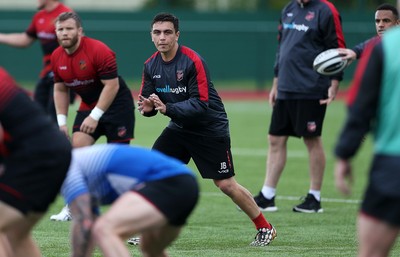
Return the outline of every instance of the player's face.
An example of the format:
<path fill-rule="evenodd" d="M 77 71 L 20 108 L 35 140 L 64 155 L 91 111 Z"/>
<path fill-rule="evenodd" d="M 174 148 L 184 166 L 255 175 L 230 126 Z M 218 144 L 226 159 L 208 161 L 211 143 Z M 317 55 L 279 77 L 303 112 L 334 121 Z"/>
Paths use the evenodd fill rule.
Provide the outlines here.
<path fill-rule="evenodd" d="M 78 28 L 75 21 L 76 20 L 70 19 L 64 21 L 56 23 L 56 33 L 59 44 L 65 49 L 66 49 L 68 53 L 72 53 L 73 52 L 78 48 L 81 36 L 82 36 L 82 27 Z"/>
<path fill-rule="evenodd" d="M 382 36 L 385 30 L 398 24 L 398 20 L 397 20 L 391 10 L 377 10 L 375 14 L 375 23 L 376 29 L 378 36 Z"/>
<path fill-rule="evenodd" d="M 177 47 L 177 43 L 179 36 L 179 30 L 177 33 L 175 30 L 172 22 L 156 22 L 158 23 L 154 23 L 152 29 L 151 34 L 152 40 L 156 47 L 158 51 L 164 54 L 168 54 L 169 53 Z"/>

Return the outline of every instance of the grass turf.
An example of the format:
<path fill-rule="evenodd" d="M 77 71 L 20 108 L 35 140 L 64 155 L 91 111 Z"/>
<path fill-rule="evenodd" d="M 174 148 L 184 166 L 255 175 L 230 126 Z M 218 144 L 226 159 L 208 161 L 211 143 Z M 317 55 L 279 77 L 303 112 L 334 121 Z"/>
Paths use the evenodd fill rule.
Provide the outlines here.
<path fill-rule="evenodd" d="M 179 238 L 167 249 L 170 256 L 188 257 L 193 256 L 219 257 L 266 256 L 355 256 L 357 249 L 356 226 L 356 217 L 366 180 L 371 157 L 371 144 L 369 136 L 354 160 L 355 181 L 351 197 L 345 199 L 335 190 L 333 180 L 333 169 L 334 161 L 332 150 L 345 116 L 345 107 L 342 102 L 335 102 L 328 107 L 324 128 L 323 139 L 327 157 L 327 164 L 322 192 L 324 214 L 307 214 L 293 213 L 291 208 L 299 202 L 299 198 L 307 193 L 309 182 L 307 152 L 301 139 L 290 138 L 288 144 L 288 161 L 278 186 L 276 203 L 279 209 L 277 213 L 265 213 L 266 218 L 277 228 L 278 236 L 272 244 L 262 249 L 248 246 L 256 232 L 252 223 L 243 212 L 239 212 L 229 198 L 223 195 L 210 180 L 199 179 L 201 187 L 200 201 Z M 266 101 L 224 101 L 230 122 L 233 154 L 237 181 L 255 194 L 260 190 L 264 179 L 267 148 L 267 133 L 271 114 L 271 110 Z M 59 198 L 46 215 L 34 229 L 33 234 L 45 257 L 61 257 L 70 255 L 69 222 L 53 222 L 49 220 L 50 215 L 59 212 L 63 205 L 63 200 Z M 169 120 L 161 115 L 151 118 L 146 118 L 137 113 L 134 144 L 150 147 Z M 400 256 L 400 244 L 397 243 L 389 256 Z M 128 246 L 134 256 L 140 256 L 138 246 Z M 198 174 L 194 164 L 190 163 L 190 167 Z M 98 249 L 93 256 L 102 256 Z M 71 112 L 70 125 L 73 117 Z M 99 143 L 105 142 L 102 138 Z"/>

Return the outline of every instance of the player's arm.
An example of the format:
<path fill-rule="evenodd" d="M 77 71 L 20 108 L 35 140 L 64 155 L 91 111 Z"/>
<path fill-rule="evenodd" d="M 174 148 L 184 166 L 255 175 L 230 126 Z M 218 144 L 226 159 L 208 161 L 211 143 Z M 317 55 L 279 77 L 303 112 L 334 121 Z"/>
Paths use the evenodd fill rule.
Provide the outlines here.
<path fill-rule="evenodd" d="M 92 251 L 94 246 L 93 241 L 91 237 L 91 231 L 96 218 L 96 216 L 92 211 L 92 203 L 90 195 L 88 193 L 77 196 L 69 205 L 71 211 L 72 217 L 72 229 L 71 234 L 72 240 L 72 248 L 73 252 L 71 256 L 76 257 L 87 256 L 91 256 Z"/>
<path fill-rule="evenodd" d="M 69 137 L 68 132 L 67 124 L 67 120 L 69 104 L 69 89 L 65 86 L 63 82 L 56 82 L 54 85 L 54 101 L 57 117 L 58 124 L 60 128 L 60 130 L 65 133 L 67 137 Z"/>
<path fill-rule="evenodd" d="M 117 76 L 116 78 L 107 80 L 101 80 L 104 86 L 104 87 L 101 93 L 98 101 L 96 107 L 104 111 L 105 112 L 110 106 L 114 100 L 118 92 L 119 88 L 119 81 Z"/>
<path fill-rule="evenodd" d="M 156 109 L 155 111 L 154 101 L 149 97 L 154 94 L 155 94 L 153 82 L 150 75 L 149 74 L 146 69 L 146 64 L 143 69 L 142 77 L 142 81 L 137 103 L 139 112 L 144 116 L 146 117 L 150 117 L 156 115 L 158 111 Z"/>
<path fill-rule="evenodd" d="M 104 113 L 110 106 L 114 100 L 118 92 L 119 88 L 119 81 L 117 76 L 116 78 L 112 79 L 105 80 L 101 80 L 104 86 L 101 93 L 97 104 L 91 112 L 89 116 L 84 120 L 80 128 L 80 131 L 89 134 L 94 132 L 97 126 L 100 119 Z"/>
<path fill-rule="evenodd" d="M 328 98 L 325 99 L 321 99 L 320 102 L 321 105 L 324 104 L 328 105 L 329 104 L 334 100 L 336 96 L 339 89 L 339 87 L 340 81 L 337 79 L 331 79 L 331 84 L 328 90 Z"/>
<path fill-rule="evenodd" d="M 366 134 L 371 128 L 377 113 L 378 104 L 380 95 L 383 64 L 383 53 L 381 44 L 374 45 L 374 42 L 368 46 L 367 45 L 365 58 L 361 59 L 357 67 L 356 73 L 352 87 L 359 89 L 354 102 L 349 108 L 347 119 L 336 144 L 335 151 L 336 160 L 335 171 L 335 185 L 343 194 L 350 194 L 350 185 L 353 180 L 351 168 L 350 160 L 356 153 Z"/>
<path fill-rule="evenodd" d="M 9 33 L 11 34 L 0 33 L 0 42 L 1 44 L 5 44 L 10 46 L 22 48 L 30 46 L 34 41 L 35 39 L 31 37 L 26 33 L 24 32 L 20 33 Z"/>

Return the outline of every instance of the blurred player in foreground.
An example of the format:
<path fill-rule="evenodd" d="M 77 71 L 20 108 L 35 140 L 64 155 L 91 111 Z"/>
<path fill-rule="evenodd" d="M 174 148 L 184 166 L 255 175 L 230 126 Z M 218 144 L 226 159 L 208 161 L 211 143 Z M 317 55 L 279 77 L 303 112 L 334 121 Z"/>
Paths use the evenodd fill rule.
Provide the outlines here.
<path fill-rule="evenodd" d="M 400 164 L 400 117 L 397 113 L 400 109 L 400 53 L 399 49 L 400 41 L 400 28 L 395 28 L 384 33 L 382 40 L 378 38 L 370 42 L 366 47 L 364 56 L 358 65 L 352 87 L 357 96 L 349 96 L 349 110 L 348 116 L 337 143 L 335 153 L 337 159 L 335 169 L 335 185 L 344 194 L 350 194 L 350 184 L 353 180 L 351 160 L 355 155 L 361 144 L 365 135 L 372 129 L 374 136 L 374 154 L 369 174 L 369 182 L 364 197 L 358 219 L 359 257 L 375 257 L 388 256 L 391 248 L 395 242 L 400 230 L 400 174 L 399 170 Z"/>
<path fill-rule="evenodd" d="M 34 94 L 34 100 L 40 104 L 52 118 L 56 122 L 56 115 L 53 97 L 53 89 L 54 85 L 53 78 L 53 73 L 51 70 L 50 57 L 52 52 L 59 46 L 58 43 L 55 31 L 54 21 L 61 12 L 73 11 L 68 7 L 66 6 L 58 0 L 38 0 L 38 12 L 33 17 L 31 23 L 25 32 L 8 34 L 0 33 L 0 43 L 9 45 L 15 47 L 27 47 L 32 45 L 35 40 L 38 40 L 41 46 L 43 57 L 43 67 L 40 73 L 40 80 L 37 82 Z M 70 94 L 70 102 L 72 102 L 76 94 Z"/>
<path fill-rule="evenodd" d="M 193 210 L 198 200 L 199 191 L 195 176 L 184 164 L 159 152 L 137 147 L 118 144 L 104 144 L 74 149 L 71 165 L 62 188 L 62 193 L 70 207 L 72 215 L 72 240 L 73 256 L 91 256 L 94 245 L 98 245 L 106 257 L 131 257 L 124 240 L 135 234 L 141 234 L 140 246 L 143 256 L 167 256 L 165 249 L 177 238 L 188 217 Z M 103 215 L 99 215 L 99 209 L 100 205 L 112 205 Z"/>
<path fill-rule="evenodd" d="M 110 48 L 100 41 L 84 36 L 81 21 L 77 14 L 72 12 L 67 12 L 58 16 L 56 23 L 56 32 L 60 47 L 53 52 L 51 59 L 55 82 L 54 89 L 54 98 L 57 114 L 58 126 L 69 137 L 67 122 L 67 116 L 69 107 L 68 94 L 70 90 L 74 91 L 80 96 L 82 100 L 76 115 L 73 127 L 72 140 L 73 147 L 80 147 L 94 144 L 101 136 L 105 136 L 108 143 L 118 143 L 129 144 L 134 135 L 134 126 L 135 122 L 134 103 L 131 92 L 125 82 L 118 74 L 116 58 L 115 54 Z M 52 220 L 65 221 L 70 219 L 68 208 L 64 208 L 60 213 L 51 217 Z"/>
<path fill-rule="evenodd" d="M 0 256 L 5 257 L 17 256 L 24 257 L 41 257 L 40 251 L 30 234 L 33 228 L 46 212 L 49 206 L 56 198 L 67 173 L 71 156 L 71 145 L 67 139 L 45 113 L 38 104 L 32 101 L 25 91 L 17 87 L 14 81 L 4 69 L 0 68 Z"/>

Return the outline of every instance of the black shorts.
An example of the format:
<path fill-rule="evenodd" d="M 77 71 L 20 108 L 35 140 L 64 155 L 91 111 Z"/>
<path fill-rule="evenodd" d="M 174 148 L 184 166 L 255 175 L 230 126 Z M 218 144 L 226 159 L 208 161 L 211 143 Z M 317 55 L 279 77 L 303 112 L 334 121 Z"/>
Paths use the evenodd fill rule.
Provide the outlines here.
<path fill-rule="evenodd" d="M 388 223 L 395 226 L 400 228 L 400 197 L 395 196 L 391 196 L 381 193 L 381 191 L 375 189 L 373 185 L 369 184 L 365 193 L 363 201 L 361 207 L 361 212 L 367 215 Z"/>
<path fill-rule="evenodd" d="M 180 175 L 160 180 L 152 181 L 144 183 L 144 187 L 140 187 L 138 190 L 134 190 L 143 196 L 147 199 L 166 216 L 170 224 L 174 226 L 181 226 L 185 224 L 187 219 L 193 210 L 198 200 L 199 194 L 199 188 L 196 179 L 191 175 Z"/>
<path fill-rule="evenodd" d="M 269 135 L 282 136 L 309 137 L 314 137 L 321 136 L 322 128 L 326 110 L 326 105 L 321 105 L 318 100 L 284 100 L 278 99 L 273 108 L 272 116 L 269 131 Z"/>
<path fill-rule="evenodd" d="M 56 198 L 67 173 L 71 157 L 71 146 L 66 137 L 57 131 L 43 130 L 42 134 L 36 134 L 37 141 L 35 145 L 16 150 L 9 156 L 4 159 L 4 172 L 0 177 L 0 201 L 4 202 L 20 211 L 24 214 L 31 212 L 45 213 L 50 205 Z"/>
<path fill-rule="evenodd" d="M 121 110 L 118 112 L 112 114 L 114 115 L 108 115 L 106 112 L 100 119 L 98 125 L 94 133 L 90 134 L 94 139 L 95 141 L 102 136 L 106 137 L 108 143 L 128 143 L 134 138 L 134 134 L 135 118 L 134 108 L 130 109 Z M 76 115 L 73 128 L 73 132 L 78 132 L 85 118 L 89 116 L 91 111 L 77 111 L 77 115 Z"/>
<path fill-rule="evenodd" d="M 188 164 L 191 158 L 192 158 L 202 177 L 211 179 L 220 180 L 229 178 L 235 175 L 231 150 L 230 137 L 205 137 L 178 131 L 173 129 L 165 128 L 154 144 L 153 149 L 157 150 L 167 155 L 178 159 L 187 164 Z"/>

